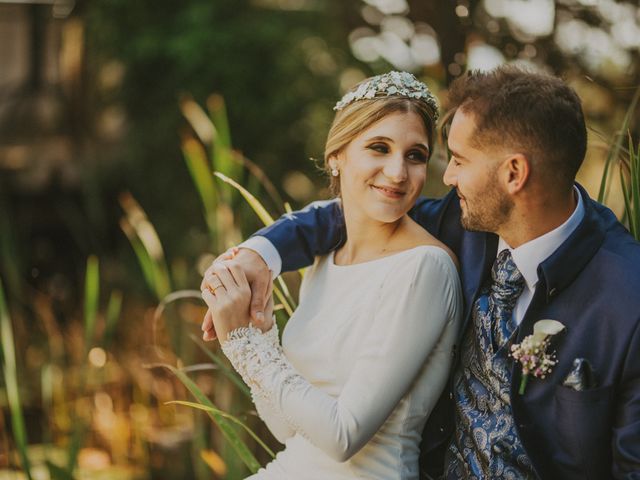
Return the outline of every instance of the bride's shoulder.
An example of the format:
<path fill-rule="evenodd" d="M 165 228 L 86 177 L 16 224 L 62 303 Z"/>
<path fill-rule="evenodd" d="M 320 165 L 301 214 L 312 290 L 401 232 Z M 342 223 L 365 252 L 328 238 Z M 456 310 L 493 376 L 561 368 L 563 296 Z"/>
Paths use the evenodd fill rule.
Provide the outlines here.
<path fill-rule="evenodd" d="M 457 257 L 452 250 L 430 233 L 416 223 L 412 222 L 405 231 L 403 241 L 404 245 L 407 250 L 415 250 L 415 254 L 419 256 L 446 256 L 453 264 L 456 270 L 459 270 L 459 263 Z M 430 248 L 418 248 L 420 247 L 432 247 Z"/>

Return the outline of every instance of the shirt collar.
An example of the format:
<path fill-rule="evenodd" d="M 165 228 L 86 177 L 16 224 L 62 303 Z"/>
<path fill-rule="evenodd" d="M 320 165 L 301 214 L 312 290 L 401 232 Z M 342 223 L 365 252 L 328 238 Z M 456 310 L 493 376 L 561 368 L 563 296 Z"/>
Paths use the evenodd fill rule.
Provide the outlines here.
<path fill-rule="evenodd" d="M 513 260 L 518 269 L 522 274 L 529 290 L 534 291 L 538 280 L 537 266 L 548 258 L 571 234 L 575 230 L 582 220 L 585 214 L 585 209 L 581 194 L 574 185 L 574 191 L 577 198 L 577 205 L 574 211 L 568 219 L 561 225 L 553 230 L 518 247 L 513 249 L 501 238 L 499 238 L 497 253 L 507 249 L 511 251 Z"/>

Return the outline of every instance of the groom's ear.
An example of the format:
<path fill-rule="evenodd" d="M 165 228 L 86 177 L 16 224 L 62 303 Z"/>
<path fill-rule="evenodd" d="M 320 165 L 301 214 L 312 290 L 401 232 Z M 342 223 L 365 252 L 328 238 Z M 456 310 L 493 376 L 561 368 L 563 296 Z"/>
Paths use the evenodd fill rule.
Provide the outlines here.
<path fill-rule="evenodd" d="M 507 177 L 507 190 L 511 195 L 516 194 L 522 190 L 527 184 L 531 172 L 529 159 L 522 153 L 509 154 L 508 160 L 506 161 Z"/>

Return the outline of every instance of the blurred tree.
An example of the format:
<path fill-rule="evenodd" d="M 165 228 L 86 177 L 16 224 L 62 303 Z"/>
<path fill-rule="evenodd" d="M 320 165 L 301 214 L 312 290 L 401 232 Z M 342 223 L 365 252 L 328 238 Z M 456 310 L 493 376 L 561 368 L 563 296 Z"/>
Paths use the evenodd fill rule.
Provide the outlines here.
<path fill-rule="evenodd" d="M 126 152 L 121 163 L 119 179 L 122 188 L 129 188 L 148 210 L 170 252 L 178 250 L 187 230 L 200 221 L 200 209 L 180 153 L 178 131 L 186 126 L 178 108 L 179 97 L 188 92 L 203 106 L 212 92 L 221 93 L 226 100 L 234 145 L 265 169 L 272 179 L 279 181 L 287 170 L 297 169 L 312 172 L 314 167 L 307 157 L 321 155 L 324 137 L 331 118 L 331 107 L 337 96 L 339 73 L 353 63 L 346 41 L 350 18 L 357 18 L 356 4 L 334 0 L 293 2 L 278 2 L 238 0 L 195 0 L 188 2 L 114 0 L 109 2 L 85 2 L 84 9 L 88 32 L 89 68 L 95 79 L 95 102 L 104 112 L 117 106 L 126 112 Z M 112 71 L 121 72 L 121 81 L 102 82 Z"/>

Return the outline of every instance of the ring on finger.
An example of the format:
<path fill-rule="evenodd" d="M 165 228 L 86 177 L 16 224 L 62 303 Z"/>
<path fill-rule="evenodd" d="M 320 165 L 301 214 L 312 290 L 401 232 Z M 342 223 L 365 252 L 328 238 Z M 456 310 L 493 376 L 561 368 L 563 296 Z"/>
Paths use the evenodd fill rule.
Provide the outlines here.
<path fill-rule="evenodd" d="M 211 294 L 215 295 L 216 290 L 220 288 L 224 288 L 224 284 L 220 283 L 214 287 L 207 285 L 206 287 L 209 291 Z"/>

